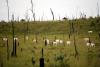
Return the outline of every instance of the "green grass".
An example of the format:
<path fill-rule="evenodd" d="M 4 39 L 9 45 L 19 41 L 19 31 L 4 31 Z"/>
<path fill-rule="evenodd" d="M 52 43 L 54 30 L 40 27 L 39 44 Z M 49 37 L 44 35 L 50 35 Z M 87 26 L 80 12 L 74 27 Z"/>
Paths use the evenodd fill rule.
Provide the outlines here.
<path fill-rule="evenodd" d="M 43 46 L 44 50 L 44 55 L 45 63 L 45 67 L 52 67 L 50 66 L 55 67 L 55 66 L 59 67 L 63 67 L 59 65 L 65 65 L 65 67 L 67 67 L 67 65 L 71 67 L 81 67 L 79 66 L 86 67 L 95 67 L 95 65 L 97 65 L 99 57 L 98 56 L 99 53 L 98 50 L 100 47 L 90 47 L 89 50 L 92 52 L 88 52 L 88 49 L 85 44 L 85 41 L 82 39 L 85 37 L 82 37 L 76 36 L 76 43 L 77 49 L 79 53 L 78 59 L 77 57 L 76 59 L 74 55 L 75 53 L 73 42 L 73 36 L 71 36 L 71 39 L 68 39 L 68 35 L 62 35 L 60 34 L 55 36 L 57 36 L 57 38 L 62 39 L 65 41 L 70 40 L 72 41 L 71 45 L 67 46 L 69 45 L 65 45 L 51 46 L 53 45 L 44 46 L 43 37 L 46 35 L 38 35 L 38 42 L 39 40 L 38 44 L 33 44 L 32 41 L 33 37 L 34 39 L 34 35 L 29 35 L 29 40 L 26 41 L 24 45 L 24 42 L 23 35 L 21 35 L 17 38 L 19 38 L 19 43 L 20 43 L 18 47 L 17 48 L 17 57 L 11 57 L 10 55 L 10 58 L 8 62 L 6 58 L 7 57 L 6 54 L 6 46 L 4 47 L 0 47 L 0 52 L 2 53 L 0 53 L 4 63 L 4 67 L 23 67 L 21 66 L 28 67 L 33 67 L 31 60 L 32 57 L 34 57 L 34 59 L 36 62 L 34 66 L 35 67 L 39 67 L 39 60 L 41 56 L 41 50 Z M 63 55 L 64 57 L 63 62 L 60 60 L 55 60 L 55 58 L 58 58 L 56 57 L 60 55 Z M 9 36 L 9 38 L 10 54 L 11 54 L 12 48 L 12 42 L 10 37 L 12 36 Z M 47 35 L 47 37 L 51 40 L 53 40 L 55 35 Z M 96 36 L 91 37 L 95 40 L 93 41 L 96 42 L 95 38 Z M 23 48 L 23 50 L 21 53 L 21 48 Z M 99 63 L 97 67 L 99 67 L 100 65 Z M 0 45 L 2 45 L 2 41 L 1 43 Z"/>
<path fill-rule="evenodd" d="M 99 65 L 100 59 L 100 48 L 99 43 L 100 45 L 98 34 L 99 27 L 98 26 L 96 30 L 95 28 L 90 26 L 91 24 L 91 22 L 87 20 L 79 20 L 75 21 L 55 21 L 38 22 L 30 22 L 28 26 L 29 32 L 28 31 L 29 40 L 26 40 L 26 42 L 24 42 L 24 34 L 27 34 L 27 23 L 24 22 L 14 23 L 15 27 L 15 34 L 19 39 L 19 46 L 17 46 L 17 57 L 11 57 L 12 47 L 12 32 L 11 23 L 0 23 L 0 64 L 3 60 L 4 66 L 5 67 L 39 67 L 39 60 L 41 57 L 41 49 L 44 48 L 44 53 L 45 67 L 100 67 L 100 63 Z M 66 41 L 70 40 L 71 41 L 71 45 L 63 44 L 59 44 L 56 46 L 51 45 L 45 46 L 44 43 L 43 38 L 45 37 L 51 40 L 52 42 L 55 38 L 55 35 L 57 39 L 60 39 L 64 41 L 65 43 Z M 91 40 L 97 45 L 94 47 L 89 47 L 89 49 L 86 45 L 86 41 L 85 43 L 84 38 L 89 36 L 88 31 L 89 30 L 93 30 L 93 32 L 90 36 Z M 4 42 L 2 40 L 3 37 L 7 37 L 6 36 L 8 37 L 9 47 L 10 57 L 8 61 L 7 58 L 7 48 L 6 44 L 4 47 L 3 44 Z M 71 36 L 69 40 L 70 23 L 72 22 L 74 23 L 75 33 L 71 32 Z M 77 50 L 79 54 L 77 55 L 79 56 L 75 57 L 74 37 L 75 34 L 76 44 Z M 37 35 L 38 43 L 33 43 L 32 41 Z M 36 64 L 32 65 L 32 57 L 34 57 L 35 63 Z M 21 47 L 24 50 L 22 51 L 21 52 Z M 61 59 L 62 56 L 64 58 L 62 59 Z M 60 57 L 60 59 L 58 59 L 59 57 Z"/>

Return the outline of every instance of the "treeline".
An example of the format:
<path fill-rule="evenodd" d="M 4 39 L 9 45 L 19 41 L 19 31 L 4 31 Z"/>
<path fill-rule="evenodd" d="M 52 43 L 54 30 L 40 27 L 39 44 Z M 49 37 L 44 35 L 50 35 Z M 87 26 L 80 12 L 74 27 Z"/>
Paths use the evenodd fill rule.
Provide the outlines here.
<path fill-rule="evenodd" d="M 74 23 L 75 25 L 76 31 L 80 30 L 80 34 L 81 33 L 88 30 L 100 31 L 100 17 L 94 17 L 96 18 L 90 17 L 88 18 L 74 19 L 70 20 L 66 18 L 63 18 L 62 22 L 61 20 L 55 21 L 34 21 L 36 22 L 32 21 L 26 21 L 23 19 L 19 21 L 12 21 L 8 22 L 2 21 L 0 23 L 0 34 L 11 34 L 12 32 L 12 22 L 14 25 L 14 30 L 15 34 L 22 34 L 26 33 L 35 34 L 65 34 L 69 33 L 70 29 L 70 23 Z"/>

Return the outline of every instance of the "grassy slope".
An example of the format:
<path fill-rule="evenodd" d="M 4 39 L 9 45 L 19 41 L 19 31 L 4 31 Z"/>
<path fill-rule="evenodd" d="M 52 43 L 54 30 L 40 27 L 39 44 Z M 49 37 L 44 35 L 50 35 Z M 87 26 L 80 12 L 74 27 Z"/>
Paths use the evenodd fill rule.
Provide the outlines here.
<path fill-rule="evenodd" d="M 77 20 L 75 21 L 53 21 L 55 22 L 51 21 L 49 21 L 45 22 L 47 21 L 43 22 L 28 22 L 30 23 L 24 22 L 14 23 L 15 30 L 15 34 L 24 34 L 22 33 L 27 32 L 27 23 L 28 25 L 29 33 L 35 34 L 36 33 L 43 34 L 47 33 L 45 34 L 61 34 L 59 33 L 64 34 L 68 34 L 70 30 L 70 24 L 69 23 L 73 22 L 75 27 L 76 31 L 80 31 L 80 33 L 83 33 L 90 29 L 93 29 L 91 28 L 90 27 L 90 23 L 92 22 L 85 20 Z M 2 34 L 6 33 L 7 34 L 11 34 L 12 32 L 12 26 L 11 22 L 9 23 L 0 23 L 0 33 Z M 94 27 L 93 30 L 95 30 Z"/>

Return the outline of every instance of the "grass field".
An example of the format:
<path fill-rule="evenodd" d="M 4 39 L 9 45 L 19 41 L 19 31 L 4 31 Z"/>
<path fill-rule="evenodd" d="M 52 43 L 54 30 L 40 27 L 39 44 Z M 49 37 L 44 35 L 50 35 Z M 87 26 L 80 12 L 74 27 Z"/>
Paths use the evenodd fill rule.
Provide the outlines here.
<path fill-rule="evenodd" d="M 3 62 L 3 67 L 39 67 L 39 61 L 42 55 L 41 50 L 44 49 L 44 59 L 45 67 L 100 67 L 100 63 L 99 65 L 100 59 L 100 39 L 98 35 L 98 31 L 99 29 L 97 24 L 96 28 L 97 26 L 96 30 L 95 27 L 91 27 L 91 22 L 88 22 L 88 20 L 82 21 L 77 20 L 74 24 L 75 31 L 73 32 L 71 32 L 72 31 L 70 27 L 70 23 L 65 21 L 61 21 L 49 22 L 49 20 L 47 24 L 46 22 L 34 23 L 32 22 L 28 23 L 28 28 L 27 27 L 27 23 L 15 23 L 15 36 L 18 37 L 19 47 L 17 44 L 17 57 L 13 57 L 11 56 L 12 48 L 13 47 L 12 44 L 13 44 L 12 40 L 13 40 L 12 36 L 12 32 L 11 23 L 1 23 L 0 26 L 0 60 L 1 66 Z M 57 39 L 60 39 L 64 41 L 64 43 L 63 44 L 53 45 L 49 45 L 45 46 L 43 38 L 44 39 L 45 37 L 52 41 L 55 39 L 55 35 Z M 93 30 L 93 33 L 90 34 L 91 41 L 96 44 L 95 45 L 94 47 L 88 47 L 87 48 L 85 40 L 83 39 L 89 37 L 88 30 Z M 9 60 L 7 60 L 7 46 L 5 42 L 1 39 L 4 37 L 6 37 L 8 38 L 9 52 Z M 33 43 L 33 41 L 32 41 L 37 35 L 37 43 Z M 76 46 L 78 53 L 76 56 L 75 48 L 74 44 L 76 43 Z M 25 33 L 29 38 L 28 40 L 24 40 Z M 71 41 L 71 44 L 69 45 L 66 44 L 66 41 Z M 32 64 L 32 57 L 34 58 L 35 64 Z M 70 39 L 69 36 L 69 31 L 71 34 Z M 28 29 L 28 33 L 27 34 L 27 29 Z M 75 39 L 74 41 L 74 37 L 75 35 Z M 73 22 L 72 20 L 71 22 Z M 5 43 L 5 45 L 3 44 Z"/>

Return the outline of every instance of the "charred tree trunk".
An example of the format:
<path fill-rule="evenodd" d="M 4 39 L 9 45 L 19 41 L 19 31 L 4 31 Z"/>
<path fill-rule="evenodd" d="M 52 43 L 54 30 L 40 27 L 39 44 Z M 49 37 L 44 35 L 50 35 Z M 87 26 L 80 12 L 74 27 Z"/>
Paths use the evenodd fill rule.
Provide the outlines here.
<path fill-rule="evenodd" d="M 15 53 L 15 46 L 14 35 L 15 35 L 14 30 L 14 13 L 12 16 L 12 31 L 13 43 L 13 47 L 12 56 L 16 56 Z"/>
<path fill-rule="evenodd" d="M 73 22 L 72 24 L 72 30 L 74 37 L 74 44 L 75 52 L 75 56 L 76 58 L 79 54 L 77 49 L 75 36 L 75 30 Z"/>
<path fill-rule="evenodd" d="M 42 57 L 40 59 L 40 67 L 44 67 L 44 63 L 43 52 L 43 47 L 42 49 Z"/>
<path fill-rule="evenodd" d="M 33 1 L 31 0 L 31 11 L 33 15 L 33 17 L 35 22 L 35 13 L 33 9 L 34 4 L 33 6 Z"/>
<path fill-rule="evenodd" d="M 9 60 L 9 50 L 8 39 L 7 40 L 7 60 Z"/>
<path fill-rule="evenodd" d="M 14 51 L 15 55 L 13 56 L 17 56 L 17 40 L 15 38 L 15 48 L 14 46 L 15 50 Z"/>
<path fill-rule="evenodd" d="M 53 19 L 54 21 L 54 14 L 51 8 L 50 9 Z"/>

